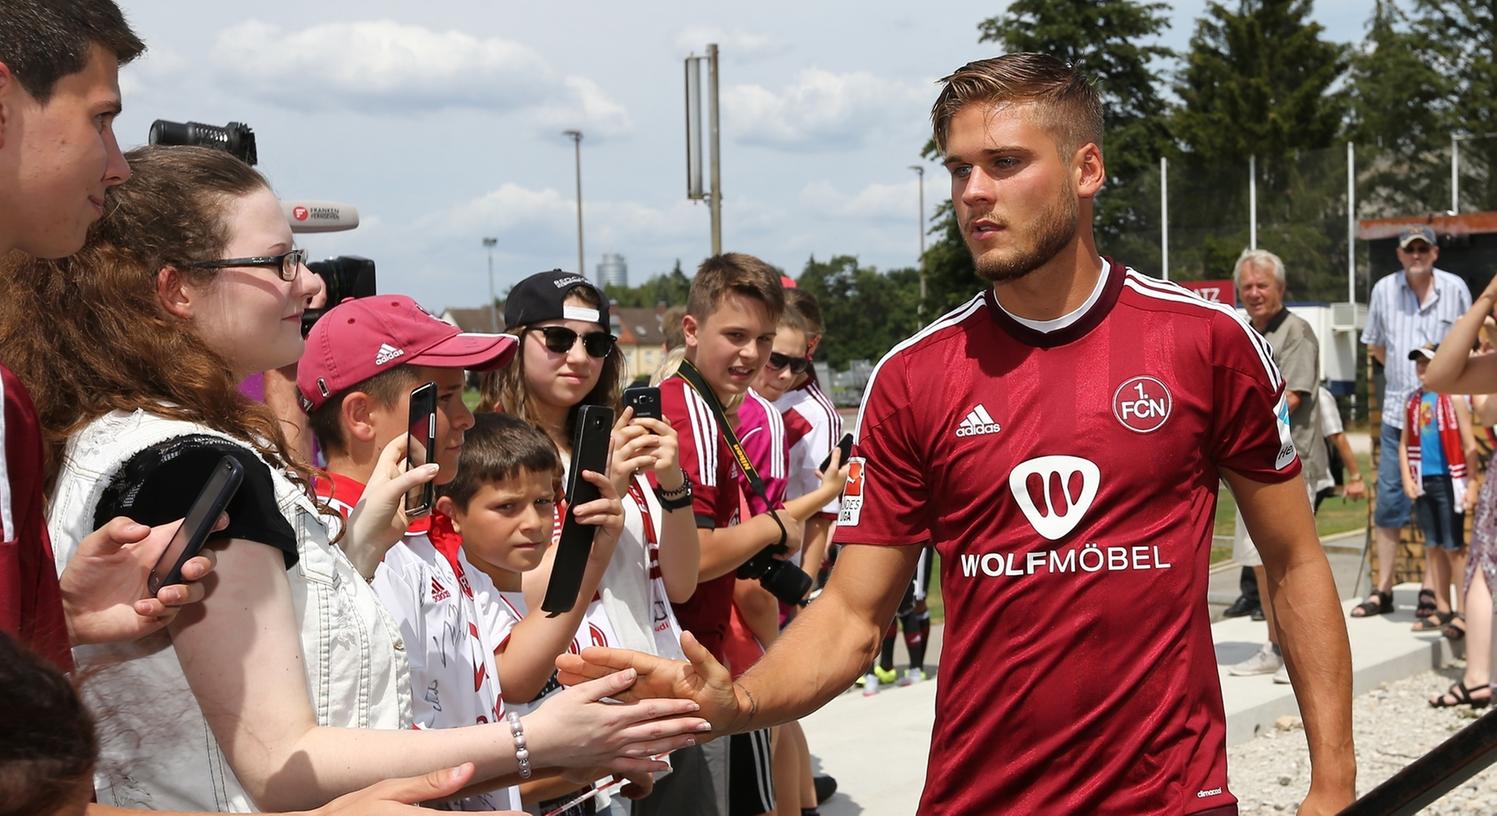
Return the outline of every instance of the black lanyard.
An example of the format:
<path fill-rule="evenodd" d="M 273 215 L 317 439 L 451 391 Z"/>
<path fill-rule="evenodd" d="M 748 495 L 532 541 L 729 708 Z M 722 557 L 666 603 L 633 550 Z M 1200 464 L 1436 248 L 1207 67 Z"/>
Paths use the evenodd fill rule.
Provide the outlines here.
<path fill-rule="evenodd" d="M 677 372 L 709 408 L 724 439 L 753 491 L 769 505 L 769 501 L 764 484 L 743 448 L 742 444 L 728 421 L 721 403 L 713 390 L 693 364 L 683 359 Z M 784 546 L 788 535 L 777 514 L 770 512 L 770 516 L 780 528 L 780 546 Z"/>

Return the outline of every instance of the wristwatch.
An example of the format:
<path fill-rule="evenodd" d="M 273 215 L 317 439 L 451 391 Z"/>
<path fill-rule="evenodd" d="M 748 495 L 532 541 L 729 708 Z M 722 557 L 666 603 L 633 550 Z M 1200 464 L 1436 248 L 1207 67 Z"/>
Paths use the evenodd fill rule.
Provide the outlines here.
<path fill-rule="evenodd" d="M 682 484 L 673 490 L 667 490 L 657 483 L 654 487 L 655 494 L 662 508 L 667 511 L 671 511 L 688 507 L 692 504 L 692 483 L 690 477 L 682 470 Z"/>

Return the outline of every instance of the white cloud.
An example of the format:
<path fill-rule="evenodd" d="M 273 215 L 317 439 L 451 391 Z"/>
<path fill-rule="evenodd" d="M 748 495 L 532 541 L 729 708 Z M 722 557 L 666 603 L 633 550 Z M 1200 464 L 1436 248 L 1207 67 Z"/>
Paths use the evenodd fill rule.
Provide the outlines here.
<path fill-rule="evenodd" d="M 439 214 L 422 220 L 415 226 L 418 232 L 442 236 L 488 235 L 510 239 L 511 244 L 542 246 L 555 245 L 558 239 L 575 240 L 576 219 L 575 198 L 551 188 L 531 189 L 515 183 L 505 183 L 498 188 L 475 198 L 454 204 Z M 584 199 L 584 226 L 586 242 L 621 248 L 661 240 L 678 240 L 699 233 L 690 202 L 681 200 L 664 209 L 633 200 L 617 201 Z"/>
<path fill-rule="evenodd" d="M 917 182 L 913 175 L 908 182 L 888 184 L 872 182 L 856 193 L 845 193 L 826 181 L 810 182 L 800 191 L 799 200 L 801 205 L 822 214 L 840 218 L 864 220 L 915 221 L 919 204 Z M 937 191 L 931 180 L 927 177 L 925 195 L 927 218 L 945 194 L 945 190 Z"/>
<path fill-rule="evenodd" d="M 793 83 L 778 92 L 753 84 L 731 86 L 724 92 L 723 109 L 730 135 L 744 143 L 785 148 L 829 149 L 861 144 L 871 135 L 888 131 L 907 131 L 911 122 L 919 122 L 924 107 L 929 104 L 930 90 L 905 82 L 883 79 L 867 72 L 835 73 L 819 69 L 804 70 Z"/>
<path fill-rule="evenodd" d="M 776 55 L 788 50 L 788 46 L 765 35 L 735 29 L 727 30 L 713 26 L 693 25 L 684 29 L 677 35 L 675 43 L 678 49 L 689 53 L 704 54 L 708 43 L 717 43 L 724 58 L 742 58 L 749 60 Z"/>
<path fill-rule="evenodd" d="M 386 20 L 320 24 L 296 31 L 251 19 L 221 31 L 214 50 L 219 74 L 252 96 L 277 105 L 301 111 L 340 109 L 376 114 L 427 112 L 460 107 L 498 113 L 541 113 L 533 119 L 550 131 L 557 122 L 603 134 L 628 131 L 629 114 L 590 79 L 559 74 L 537 51 L 526 45 L 494 37 L 480 38 L 461 31 L 442 31 Z"/>

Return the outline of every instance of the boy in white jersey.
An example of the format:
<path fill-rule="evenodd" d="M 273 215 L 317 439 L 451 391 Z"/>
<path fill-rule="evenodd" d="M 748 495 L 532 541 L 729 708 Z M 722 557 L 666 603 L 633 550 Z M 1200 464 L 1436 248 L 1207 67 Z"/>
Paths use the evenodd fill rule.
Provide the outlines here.
<path fill-rule="evenodd" d="M 462 401 L 465 368 L 488 369 L 507 365 L 517 344 L 512 336 L 467 334 L 429 314 L 408 297 L 391 295 L 349 300 L 330 311 L 311 329 L 298 373 L 298 388 L 312 427 L 328 456 L 329 482 L 317 484 L 319 495 L 346 517 L 359 500 L 376 468 L 390 464 L 379 457 L 389 444 L 407 432 L 410 390 L 430 380 L 438 385 L 437 431 L 433 443 L 439 484 L 454 478 L 465 431 L 473 425 L 473 417 Z M 409 662 L 415 725 L 419 728 L 450 728 L 500 720 L 502 709 L 492 646 L 482 633 L 474 592 L 487 588 L 489 579 L 462 558 L 440 554 L 428 536 L 430 519 L 411 519 L 404 538 L 384 554 L 350 553 L 350 557 L 369 575 L 376 595 L 399 629 Z M 517 788 L 480 793 L 446 803 L 447 809 L 479 811 L 519 808 Z"/>
<path fill-rule="evenodd" d="M 556 447 L 542 431 L 513 415 L 488 413 L 478 416 L 466 439 L 455 478 L 441 486 L 431 534 L 437 548 L 455 557 L 460 555 L 488 578 L 479 599 L 481 636 L 494 646 L 494 660 L 507 709 L 527 713 L 561 688 L 554 678 L 554 660 L 563 652 L 579 653 L 584 647 L 616 645 L 617 641 L 596 589 L 611 559 L 623 525 L 622 505 L 610 480 L 589 471 L 581 475 L 599 488 L 603 498 L 574 508 L 576 522 L 598 526 L 575 606 L 567 612 L 550 616 L 539 609 L 539 598 L 527 599 L 522 587 L 522 575 L 539 567 L 549 545 L 554 543 L 556 508 L 562 492 L 562 466 Z M 532 813 L 550 813 L 608 771 L 598 769 L 521 785 L 521 799 Z M 596 812 L 592 799 L 562 811 L 567 816 L 582 816 Z M 628 795 L 648 793 L 647 775 L 627 791 Z"/>

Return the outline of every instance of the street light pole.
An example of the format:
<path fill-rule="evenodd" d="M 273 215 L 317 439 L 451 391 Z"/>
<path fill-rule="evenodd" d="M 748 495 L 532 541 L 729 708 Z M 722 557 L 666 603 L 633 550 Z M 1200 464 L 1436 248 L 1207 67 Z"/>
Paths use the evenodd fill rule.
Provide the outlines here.
<path fill-rule="evenodd" d="M 584 264 L 583 236 L 583 224 L 582 193 L 580 163 L 580 142 L 582 138 L 581 130 L 567 130 L 562 133 L 574 140 L 575 158 L 577 224 L 577 241 L 578 253 L 577 274 L 586 278 L 586 272 Z"/>
<path fill-rule="evenodd" d="M 491 322 L 491 331 L 497 334 L 499 330 L 493 272 L 493 250 L 498 240 L 492 237 L 484 237 L 481 244 L 487 249 L 488 261 L 489 307 Z"/>
<path fill-rule="evenodd" d="M 923 196 L 923 178 L 925 170 L 922 164 L 909 166 L 917 175 L 918 205 L 919 255 L 917 259 L 919 278 L 919 302 L 917 306 L 917 315 L 923 324 L 923 313 L 927 295 L 927 287 L 924 257 L 926 250 L 925 242 L 926 236 Z"/>

